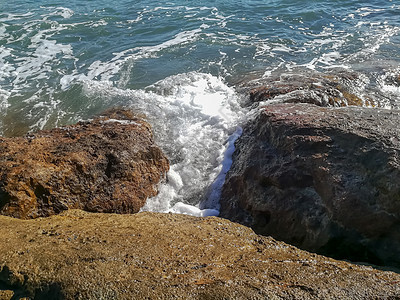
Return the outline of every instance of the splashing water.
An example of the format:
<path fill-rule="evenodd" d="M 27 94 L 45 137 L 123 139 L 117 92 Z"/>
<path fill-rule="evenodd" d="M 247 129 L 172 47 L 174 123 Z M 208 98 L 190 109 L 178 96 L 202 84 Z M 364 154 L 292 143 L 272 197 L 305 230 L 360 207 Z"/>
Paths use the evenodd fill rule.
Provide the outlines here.
<path fill-rule="evenodd" d="M 163 4 L 152 0 L 132 2 L 124 0 L 112 1 L 96 0 L 83 3 L 75 0 L 56 6 L 49 0 L 29 1 L 15 0 L 1 2 L 0 10 L 0 134 L 6 136 L 21 135 L 29 131 L 74 123 L 81 119 L 87 119 L 113 106 L 129 107 L 145 115 L 153 126 L 157 141 L 170 159 L 171 167 L 167 182 L 160 186 L 160 194 L 146 203 L 144 210 L 183 212 L 196 215 L 217 215 L 220 189 L 230 165 L 235 139 L 240 133 L 240 125 L 247 117 L 248 112 L 239 105 L 240 95 L 235 91 L 234 84 L 250 77 L 268 77 L 272 74 L 308 69 L 323 72 L 336 69 L 344 69 L 361 73 L 363 80 L 362 92 L 371 95 L 385 107 L 397 109 L 400 105 L 400 6 L 394 1 L 372 0 L 367 3 L 340 0 L 304 1 L 207 1 L 192 3 L 180 0 Z"/>

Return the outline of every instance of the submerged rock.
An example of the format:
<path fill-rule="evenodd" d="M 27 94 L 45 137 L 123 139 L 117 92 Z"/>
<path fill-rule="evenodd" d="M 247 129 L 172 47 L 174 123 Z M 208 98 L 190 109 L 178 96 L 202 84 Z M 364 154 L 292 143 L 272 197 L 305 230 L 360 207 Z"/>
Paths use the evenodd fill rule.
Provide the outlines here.
<path fill-rule="evenodd" d="M 165 175 L 169 168 L 168 160 L 154 142 L 151 127 L 146 121 L 127 110 L 110 110 L 102 116 L 90 121 L 47 131 L 40 131 L 23 137 L 9 138 L 0 138 L 0 214 L 25 219 L 52 215 L 71 208 L 78 208 L 95 212 L 136 213 L 143 206 L 147 198 L 157 194 L 156 185 Z"/>
<path fill-rule="evenodd" d="M 215 218 L 198 218 L 182 215 L 147 213 L 131 215 L 97 214 L 71 210 L 60 215 L 32 220 L 21 220 L 0 216 L 0 289 L 17 299 L 24 297 L 39 299 L 230 299 L 355 299 L 400 297 L 400 274 L 378 271 L 366 266 L 359 266 L 308 253 L 268 237 L 258 236 L 250 229 L 223 219 Z"/>
<path fill-rule="evenodd" d="M 221 200 L 221 216 L 252 227 L 258 234 L 269 235 L 302 248 L 336 257 L 396 266 L 400 266 L 400 153 L 400 110 L 382 110 L 352 107 L 338 108 L 325 108 L 307 104 L 275 104 L 263 108 L 257 118 L 244 127 L 243 135 L 237 141 L 233 164 L 223 188 Z"/>

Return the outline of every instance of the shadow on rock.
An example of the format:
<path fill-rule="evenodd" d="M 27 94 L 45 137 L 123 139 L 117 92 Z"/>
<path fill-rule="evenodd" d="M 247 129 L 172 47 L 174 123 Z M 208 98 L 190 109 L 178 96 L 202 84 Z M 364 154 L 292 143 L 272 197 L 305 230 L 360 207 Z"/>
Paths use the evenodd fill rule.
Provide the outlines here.
<path fill-rule="evenodd" d="M 335 257 L 400 267 L 400 184 L 400 131 L 398 125 L 400 121 L 400 111 L 351 107 L 339 108 L 326 108 L 308 104 L 276 104 L 263 107 L 258 116 L 244 127 L 243 135 L 237 141 L 233 164 L 223 188 L 221 202 L 221 216 L 252 227 L 258 233 L 269 235 L 302 248 Z"/>

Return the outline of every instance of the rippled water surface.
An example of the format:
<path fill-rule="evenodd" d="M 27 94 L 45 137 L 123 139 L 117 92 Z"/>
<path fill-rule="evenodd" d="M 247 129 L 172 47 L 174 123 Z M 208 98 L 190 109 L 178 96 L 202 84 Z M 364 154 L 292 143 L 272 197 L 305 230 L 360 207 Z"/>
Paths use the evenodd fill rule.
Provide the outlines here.
<path fill-rule="evenodd" d="M 166 211 L 175 202 L 180 201 L 195 204 L 212 193 L 209 189 L 223 167 L 224 152 L 229 146 L 228 137 L 237 130 L 237 126 L 247 113 L 239 106 L 234 84 L 247 78 L 266 77 L 274 73 L 302 70 L 330 71 L 338 68 L 362 73 L 370 93 L 375 94 L 386 107 L 400 106 L 400 86 L 393 80 L 400 72 L 400 5 L 398 1 L 382 0 L 360 1 L 329 0 L 313 1 L 296 0 L 246 1 L 99 1 L 29 1 L 13 0 L 0 3 L 0 134 L 8 136 L 23 134 L 30 130 L 60 126 L 89 118 L 111 106 L 127 106 L 145 113 L 154 127 L 158 141 L 170 158 L 172 167 L 169 177 L 169 184 L 162 187 L 162 196 L 154 200 L 152 209 Z"/>

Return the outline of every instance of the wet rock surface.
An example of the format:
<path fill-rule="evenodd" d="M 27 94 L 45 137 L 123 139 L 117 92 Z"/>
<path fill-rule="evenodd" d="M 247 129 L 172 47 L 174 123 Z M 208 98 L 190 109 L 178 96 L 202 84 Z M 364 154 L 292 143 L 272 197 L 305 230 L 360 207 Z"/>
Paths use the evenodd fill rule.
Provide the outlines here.
<path fill-rule="evenodd" d="M 31 220 L 21 220 L 0 215 L 0 295 L 5 299 L 19 299 L 25 297 L 37 299 L 370 299 L 374 298 L 397 299 L 400 295 L 400 274 L 379 271 L 369 267 L 356 265 L 309 253 L 270 238 L 256 235 L 251 229 L 220 218 L 198 218 L 181 215 L 148 213 L 129 215 L 87 213 L 79 210 L 70 210 L 56 216 Z"/>
<path fill-rule="evenodd" d="M 243 105 L 248 106 L 262 101 L 264 104 L 277 102 L 282 103 L 309 103 L 324 107 L 328 106 L 337 107 L 350 106 L 348 105 L 359 106 L 379 106 L 378 102 L 371 97 L 363 94 L 367 79 L 360 74 L 355 72 L 341 71 L 324 74 L 316 72 L 290 73 L 283 73 L 271 76 L 261 79 L 257 79 L 241 84 L 239 91 L 249 96 Z"/>
<path fill-rule="evenodd" d="M 95 212 L 136 213 L 143 206 L 147 198 L 157 194 L 156 185 L 165 175 L 169 168 L 168 160 L 154 142 L 151 127 L 145 120 L 129 111 L 113 109 L 93 120 L 47 131 L 41 131 L 21 137 L 9 138 L 0 138 L 0 214 L 25 219 L 52 215 L 71 208 L 78 208 Z"/>
<path fill-rule="evenodd" d="M 258 233 L 276 238 L 308 250 L 357 261 L 368 261 L 378 264 L 400 266 L 400 178 L 400 112 L 396 110 L 371 109 L 358 107 L 326 108 L 308 104 L 275 104 L 263 108 L 259 115 L 244 128 L 243 134 L 236 143 L 236 150 L 233 157 L 234 161 L 223 188 L 221 202 L 221 216 L 252 227 Z"/>

